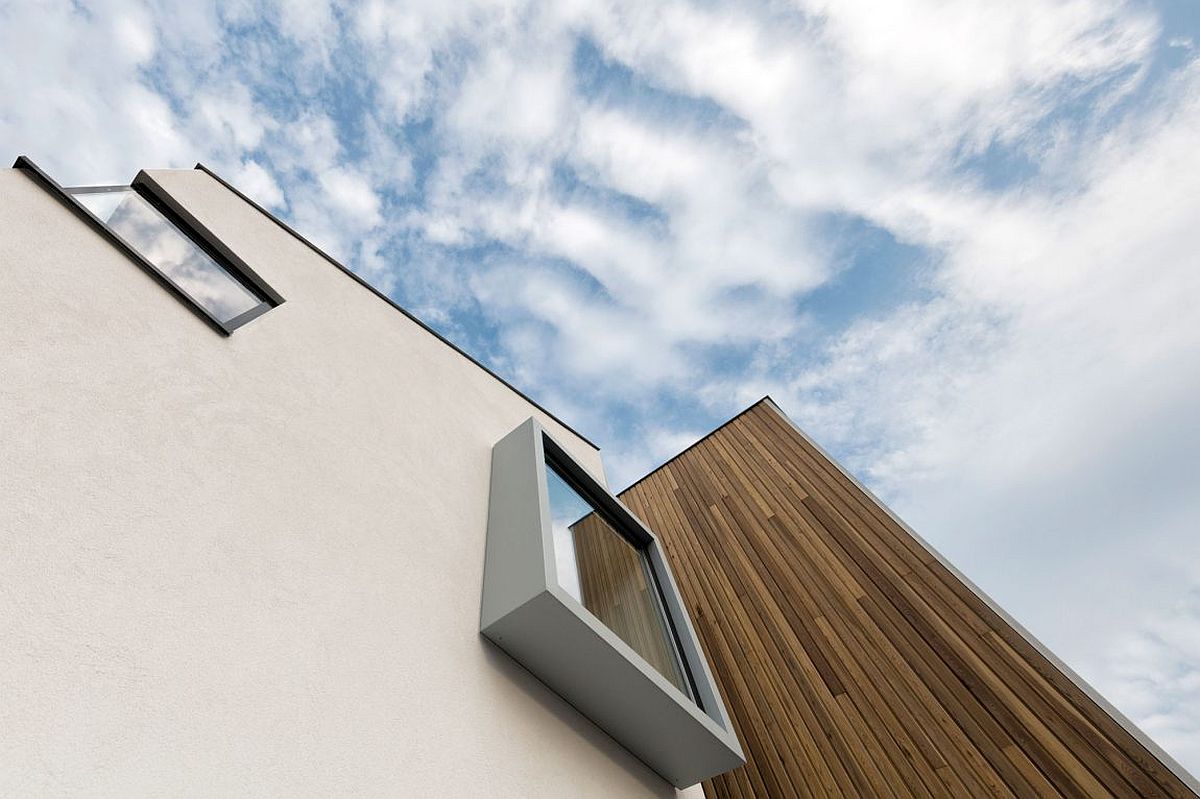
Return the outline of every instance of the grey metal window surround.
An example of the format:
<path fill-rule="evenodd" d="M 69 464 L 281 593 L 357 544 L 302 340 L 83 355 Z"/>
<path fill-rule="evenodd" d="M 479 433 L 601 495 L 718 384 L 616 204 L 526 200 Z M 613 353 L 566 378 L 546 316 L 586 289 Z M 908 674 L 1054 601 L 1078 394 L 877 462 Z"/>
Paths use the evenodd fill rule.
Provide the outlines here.
<path fill-rule="evenodd" d="M 670 783 L 682 788 L 745 764 L 744 755 L 656 536 L 532 418 L 493 446 L 484 579 L 480 631 Z M 595 511 L 642 553 L 675 651 L 687 676 L 685 685 L 677 685 L 588 609 L 560 583 L 547 475 L 549 467 L 562 476 L 593 506 Z"/>
<path fill-rule="evenodd" d="M 145 172 L 139 172 L 129 186 L 62 187 L 24 155 L 13 166 L 28 173 L 35 181 L 143 269 L 210 326 L 225 335 L 281 304 L 285 300 Z"/>

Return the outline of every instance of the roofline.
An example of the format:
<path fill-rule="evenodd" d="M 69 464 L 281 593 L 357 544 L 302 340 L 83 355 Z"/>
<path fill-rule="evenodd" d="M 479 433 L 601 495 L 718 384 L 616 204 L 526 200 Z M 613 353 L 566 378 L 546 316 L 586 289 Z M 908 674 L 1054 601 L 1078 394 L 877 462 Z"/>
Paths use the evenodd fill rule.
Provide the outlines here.
<path fill-rule="evenodd" d="M 613 493 L 618 495 L 627 492 L 643 481 L 651 477 L 656 473 L 669 465 L 747 413 L 765 402 L 773 402 L 769 394 L 763 397 L 746 407 L 724 422 L 676 454 L 652 469 L 629 485 Z"/>
<path fill-rule="evenodd" d="M 505 386 L 594 449 L 599 451 L 600 447 L 512 384 L 458 346 L 429 325 L 335 259 L 311 241 L 246 195 L 222 177 L 202 163 L 197 163 L 194 169 L 202 171 L 328 262 L 432 335 Z"/>

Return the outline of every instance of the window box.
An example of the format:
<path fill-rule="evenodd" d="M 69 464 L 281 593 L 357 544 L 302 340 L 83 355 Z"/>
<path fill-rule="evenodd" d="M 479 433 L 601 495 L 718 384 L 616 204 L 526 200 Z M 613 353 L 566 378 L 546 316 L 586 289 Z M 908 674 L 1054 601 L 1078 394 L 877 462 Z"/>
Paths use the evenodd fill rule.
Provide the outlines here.
<path fill-rule="evenodd" d="M 655 534 L 558 445 L 532 418 L 494 445 L 493 454 L 481 627 L 484 634 L 655 771 L 679 788 L 691 785 L 744 764 L 744 756 Z"/>
<path fill-rule="evenodd" d="M 148 173 L 140 172 L 129 186 L 62 187 L 29 159 L 21 155 L 13 166 L 22 170 L 187 305 L 196 315 L 226 335 L 284 302 L 282 297 L 165 191 Z"/>

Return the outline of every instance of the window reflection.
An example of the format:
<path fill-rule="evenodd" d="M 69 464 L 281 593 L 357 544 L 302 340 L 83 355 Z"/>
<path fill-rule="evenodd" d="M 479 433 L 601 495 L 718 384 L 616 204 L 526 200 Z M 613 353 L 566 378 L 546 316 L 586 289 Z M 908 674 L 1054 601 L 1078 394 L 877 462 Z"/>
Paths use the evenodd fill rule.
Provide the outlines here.
<path fill-rule="evenodd" d="M 658 599 L 658 592 L 646 554 L 616 529 L 548 462 L 546 471 L 558 583 L 611 630 L 685 694 L 690 694 L 680 666 L 671 631 Z"/>
<path fill-rule="evenodd" d="M 179 288 L 220 322 L 226 323 L 260 305 L 264 302 L 198 246 L 139 194 L 131 189 L 114 191 L 74 193 L 75 198 L 125 240 L 141 255 L 153 264 Z"/>

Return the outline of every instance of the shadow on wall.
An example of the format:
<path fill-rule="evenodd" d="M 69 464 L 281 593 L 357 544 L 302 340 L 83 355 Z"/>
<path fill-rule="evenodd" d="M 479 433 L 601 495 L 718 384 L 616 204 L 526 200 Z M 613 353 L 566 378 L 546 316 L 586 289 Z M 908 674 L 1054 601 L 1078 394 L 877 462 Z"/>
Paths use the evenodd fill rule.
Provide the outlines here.
<path fill-rule="evenodd" d="M 481 635 L 478 639 L 486 661 L 507 681 L 518 688 L 544 710 L 562 724 L 564 735 L 568 730 L 583 739 L 587 744 L 630 775 L 645 788 L 647 795 L 674 798 L 678 795 L 672 785 L 635 757 L 561 697 L 555 693 L 502 650 Z"/>

